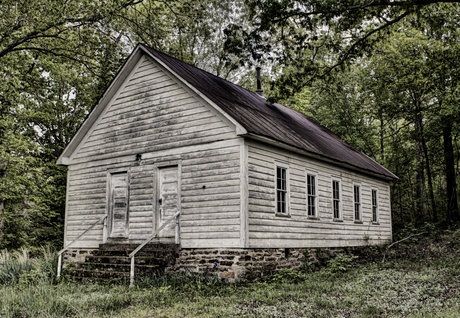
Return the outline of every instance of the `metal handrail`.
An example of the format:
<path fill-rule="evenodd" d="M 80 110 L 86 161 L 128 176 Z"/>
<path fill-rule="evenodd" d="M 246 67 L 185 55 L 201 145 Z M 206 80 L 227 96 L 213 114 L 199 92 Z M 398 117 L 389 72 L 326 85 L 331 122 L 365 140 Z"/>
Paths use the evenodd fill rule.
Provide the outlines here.
<path fill-rule="evenodd" d="M 146 245 L 151 242 L 154 238 L 158 237 L 160 232 L 168 225 L 169 225 L 171 221 L 176 220 L 176 232 L 175 234 L 176 238 L 176 243 L 178 243 L 179 237 L 179 224 L 178 220 L 180 213 L 181 212 L 178 212 L 166 220 L 154 233 L 129 254 L 130 262 L 130 287 L 134 286 L 135 264 L 135 255 Z"/>
<path fill-rule="evenodd" d="M 83 236 L 90 230 L 95 226 L 100 223 L 104 221 L 107 217 L 107 215 L 105 215 L 99 219 L 89 227 L 73 240 L 71 242 L 64 246 L 64 248 L 59 251 L 58 254 L 58 262 L 57 275 L 57 279 L 59 279 L 61 275 L 62 267 L 62 256 L 63 254 L 69 247 L 71 245 L 76 241 L 80 239 Z"/>

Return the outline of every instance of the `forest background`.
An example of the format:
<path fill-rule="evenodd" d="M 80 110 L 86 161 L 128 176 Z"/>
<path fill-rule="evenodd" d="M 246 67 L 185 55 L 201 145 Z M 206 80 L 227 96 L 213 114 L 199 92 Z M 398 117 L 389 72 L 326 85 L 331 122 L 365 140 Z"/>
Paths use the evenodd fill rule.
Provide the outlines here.
<path fill-rule="evenodd" d="M 222 1 L 216 0 L 143 0 L 2 0 L 0 4 L 0 217 L 0 250 L 47 245 L 61 247 L 65 204 L 66 168 L 56 165 L 56 160 L 100 97 L 123 62 L 137 43 L 144 43 L 248 88 L 255 90 L 255 66 L 262 66 L 264 93 L 268 99 L 288 105 L 315 119 L 352 145 L 385 166 L 401 178 L 392 185 L 393 226 L 397 230 L 403 227 L 422 227 L 426 222 L 442 228 L 459 222 L 458 189 L 460 162 L 460 5 L 455 1 L 405 0 L 396 1 L 378 0 L 317 1 L 271 0 Z"/>

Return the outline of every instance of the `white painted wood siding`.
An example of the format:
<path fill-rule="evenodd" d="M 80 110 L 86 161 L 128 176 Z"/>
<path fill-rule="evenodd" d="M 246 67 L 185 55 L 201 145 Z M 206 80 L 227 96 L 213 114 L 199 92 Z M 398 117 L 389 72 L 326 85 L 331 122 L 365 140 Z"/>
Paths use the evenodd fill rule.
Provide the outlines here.
<path fill-rule="evenodd" d="M 318 247 L 351 246 L 382 243 L 391 239 L 390 191 L 388 183 L 338 168 L 328 164 L 307 159 L 299 155 L 253 141 L 248 141 L 249 207 L 249 247 L 283 248 L 290 247 Z M 290 208 L 290 217 L 275 216 L 275 165 L 276 161 L 284 164 L 289 168 Z M 312 219 L 307 217 L 306 196 L 306 171 L 317 174 L 318 219 Z M 342 191 L 342 210 L 343 222 L 333 222 L 332 197 L 332 178 L 341 179 Z M 361 185 L 362 224 L 355 223 L 353 217 L 353 182 Z M 371 189 L 378 189 L 379 217 L 379 224 L 372 224 Z"/>
<path fill-rule="evenodd" d="M 152 233 L 154 225 L 154 212 L 156 208 L 156 173 L 158 165 L 173 161 L 179 164 L 181 203 L 181 235 L 183 247 L 232 247 L 240 245 L 240 153 L 241 139 L 236 136 L 235 128 L 219 115 L 196 95 L 173 78 L 150 58 L 143 57 L 95 124 L 89 131 L 70 159 L 68 178 L 66 214 L 66 242 L 69 242 L 107 212 L 107 179 L 109 171 L 127 171 L 129 175 L 129 239 L 133 242 L 140 242 Z M 95 247 L 103 241 L 102 225 L 96 227 L 76 243 L 74 247 Z M 142 162 L 135 162 L 136 154 L 142 154 Z"/>

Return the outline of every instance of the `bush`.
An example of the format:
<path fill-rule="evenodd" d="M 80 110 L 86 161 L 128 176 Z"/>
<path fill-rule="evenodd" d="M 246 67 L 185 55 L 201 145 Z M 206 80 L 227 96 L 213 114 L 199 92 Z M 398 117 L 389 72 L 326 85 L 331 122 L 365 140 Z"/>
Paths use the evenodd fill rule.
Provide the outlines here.
<path fill-rule="evenodd" d="M 279 282 L 277 283 L 285 282 L 298 283 L 303 281 L 306 279 L 306 275 L 300 271 L 295 269 L 287 268 L 278 271 L 272 275 L 270 281 L 273 282 Z"/>
<path fill-rule="evenodd" d="M 354 263 L 354 262 L 358 257 L 358 256 L 346 254 L 339 254 L 334 257 L 327 262 L 326 272 L 327 271 L 334 274 L 337 273 L 342 273 L 346 272 L 353 267 Z"/>
<path fill-rule="evenodd" d="M 21 284 L 45 283 L 50 283 L 54 282 L 56 276 L 57 256 L 49 247 L 42 247 L 38 256 L 34 257 L 30 256 L 30 250 L 23 248 L 13 252 L 9 252 L 5 250 L 0 253 L 0 284 L 6 285 Z"/>

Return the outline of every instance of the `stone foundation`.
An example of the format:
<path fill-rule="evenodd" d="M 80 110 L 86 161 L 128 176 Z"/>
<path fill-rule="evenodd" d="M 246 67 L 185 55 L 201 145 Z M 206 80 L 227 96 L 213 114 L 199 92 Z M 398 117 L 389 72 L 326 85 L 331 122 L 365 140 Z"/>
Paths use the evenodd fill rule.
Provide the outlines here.
<path fill-rule="evenodd" d="M 98 249 L 70 249 L 66 251 L 65 251 L 63 255 L 63 264 L 64 266 L 69 264 L 76 263 L 82 263 L 85 261 L 85 257 L 88 255 L 94 254 L 92 253 Z"/>
<path fill-rule="evenodd" d="M 326 249 L 307 249 L 303 248 L 263 249 L 181 249 L 174 267 L 168 269 L 169 272 L 188 272 L 205 274 L 207 276 L 216 277 L 231 282 L 237 280 L 250 280 L 263 277 L 274 273 L 282 269 L 299 269 L 303 266 L 320 266 L 324 259 L 328 259 L 335 255 L 338 250 Z"/>
<path fill-rule="evenodd" d="M 165 269 L 167 273 L 190 273 L 201 274 L 207 277 L 215 277 L 225 281 L 232 282 L 238 280 L 254 280 L 275 273 L 280 270 L 285 269 L 299 269 L 305 266 L 313 269 L 321 267 L 330 259 L 343 249 L 319 248 L 321 249 L 295 248 L 276 248 L 226 249 L 200 248 L 198 249 L 180 249 L 177 255 L 174 265 L 166 265 Z M 92 255 L 98 249 L 73 249 L 65 252 L 64 257 L 64 265 L 66 268 L 69 264 L 84 263 L 86 255 Z"/>

